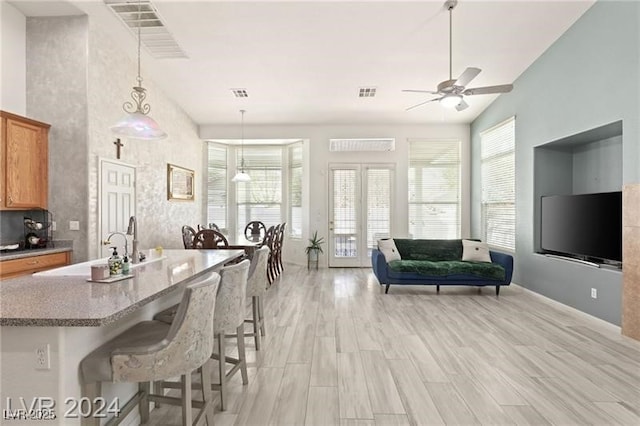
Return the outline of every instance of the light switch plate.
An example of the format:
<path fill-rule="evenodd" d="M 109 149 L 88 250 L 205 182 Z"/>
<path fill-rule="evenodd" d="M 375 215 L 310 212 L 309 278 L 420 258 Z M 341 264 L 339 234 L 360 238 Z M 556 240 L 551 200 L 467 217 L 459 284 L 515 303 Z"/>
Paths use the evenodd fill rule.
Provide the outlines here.
<path fill-rule="evenodd" d="M 52 221 L 52 231 L 56 231 L 57 230 L 57 226 L 55 221 Z"/>
<path fill-rule="evenodd" d="M 80 226 L 79 221 L 70 221 L 69 224 L 69 230 L 76 230 L 76 231 L 80 229 Z"/>

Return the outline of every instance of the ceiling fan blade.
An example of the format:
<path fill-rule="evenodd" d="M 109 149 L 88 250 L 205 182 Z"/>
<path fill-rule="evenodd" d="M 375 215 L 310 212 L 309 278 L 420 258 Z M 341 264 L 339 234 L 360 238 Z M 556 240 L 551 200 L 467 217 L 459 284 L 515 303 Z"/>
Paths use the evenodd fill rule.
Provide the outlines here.
<path fill-rule="evenodd" d="M 453 85 L 464 87 L 476 77 L 481 71 L 481 69 L 472 67 L 468 67 L 460 76 Z"/>
<path fill-rule="evenodd" d="M 455 107 L 457 111 L 462 111 L 468 108 L 469 105 L 468 105 L 464 99 L 462 99 L 460 103 Z"/>
<path fill-rule="evenodd" d="M 423 105 L 431 102 L 440 100 L 442 98 L 434 98 L 414 105 L 409 107 L 404 110 L 407 111 L 408 111 Z"/>
<path fill-rule="evenodd" d="M 437 92 L 424 90 L 405 89 L 404 89 L 403 88 L 402 92 L 410 92 L 421 93 L 434 94 L 438 94 Z"/>
<path fill-rule="evenodd" d="M 502 85 L 490 86 L 474 88 L 466 89 L 463 93 L 463 95 L 472 95 L 487 94 L 502 93 L 506 93 L 510 92 L 513 88 L 513 84 L 506 84 Z"/>

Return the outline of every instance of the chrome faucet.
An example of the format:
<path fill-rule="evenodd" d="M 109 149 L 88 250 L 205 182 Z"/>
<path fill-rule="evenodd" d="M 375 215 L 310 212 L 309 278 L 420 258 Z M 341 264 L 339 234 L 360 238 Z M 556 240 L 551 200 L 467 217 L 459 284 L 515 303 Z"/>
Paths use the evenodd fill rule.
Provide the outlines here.
<path fill-rule="evenodd" d="M 140 254 L 138 250 L 137 227 L 137 221 L 135 216 L 130 216 L 129 222 L 126 234 L 133 236 L 132 249 L 132 261 L 135 265 L 135 263 L 139 263 L 140 259 Z"/>
<path fill-rule="evenodd" d="M 124 250 L 124 255 L 128 257 L 128 241 L 126 235 L 120 232 L 111 232 L 113 233 L 109 234 L 106 240 L 103 240 L 103 245 L 107 245 L 111 244 L 111 238 L 115 235 L 119 235 L 123 237 L 125 243 L 124 246 L 125 252 Z"/>

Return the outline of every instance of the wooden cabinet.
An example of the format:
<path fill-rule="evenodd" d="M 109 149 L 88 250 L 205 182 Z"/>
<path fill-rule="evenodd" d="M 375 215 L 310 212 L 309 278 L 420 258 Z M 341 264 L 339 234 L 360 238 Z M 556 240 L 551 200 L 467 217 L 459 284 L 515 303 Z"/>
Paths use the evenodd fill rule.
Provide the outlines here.
<path fill-rule="evenodd" d="M 71 261 L 71 252 L 60 252 L 62 253 L 45 254 L 36 256 L 32 256 L 18 259 L 8 260 L 0 262 L 0 279 L 12 278 L 23 275 L 27 275 L 36 272 L 38 272 L 62 266 L 69 265 Z"/>
<path fill-rule="evenodd" d="M 48 132 L 50 125 L 6 112 L 0 110 L 0 130 L 1 138 L 0 161 L 1 170 L 0 177 L 0 210 L 21 210 L 31 208 L 47 208 L 48 196 Z"/>

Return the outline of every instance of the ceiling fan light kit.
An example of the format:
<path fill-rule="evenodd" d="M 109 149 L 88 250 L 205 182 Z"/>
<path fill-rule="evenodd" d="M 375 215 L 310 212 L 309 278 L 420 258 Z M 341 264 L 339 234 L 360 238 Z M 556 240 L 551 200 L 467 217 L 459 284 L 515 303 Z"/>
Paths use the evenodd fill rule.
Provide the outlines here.
<path fill-rule="evenodd" d="M 465 96 L 488 94 L 506 93 L 512 91 L 513 84 L 507 84 L 466 89 L 466 87 L 482 70 L 474 67 L 469 67 L 456 79 L 452 79 L 452 17 L 453 9 L 457 6 L 458 0 L 447 0 L 444 4 L 445 9 L 449 11 L 449 79 L 438 84 L 436 91 L 406 89 L 404 92 L 410 92 L 425 93 L 439 96 L 406 108 L 407 111 L 437 100 L 443 107 L 450 108 L 455 108 L 458 112 L 465 109 L 469 106 L 464 99 Z"/>
<path fill-rule="evenodd" d="M 446 108 L 453 108 L 459 105 L 461 105 L 460 104 L 462 100 L 462 96 L 457 94 L 448 94 L 439 99 L 440 104 Z"/>

